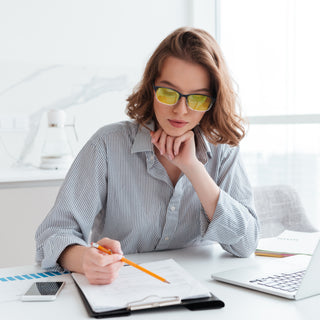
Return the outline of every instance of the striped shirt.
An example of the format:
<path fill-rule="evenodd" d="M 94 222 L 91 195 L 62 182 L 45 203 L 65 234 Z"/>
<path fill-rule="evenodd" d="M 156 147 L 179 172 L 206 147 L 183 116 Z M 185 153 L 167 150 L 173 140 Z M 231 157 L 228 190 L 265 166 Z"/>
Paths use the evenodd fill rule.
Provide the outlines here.
<path fill-rule="evenodd" d="M 204 164 L 207 171 L 220 188 L 220 195 L 212 221 L 209 220 L 190 181 L 183 173 L 174 187 L 165 169 L 156 157 L 148 130 L 131 121 L 125 121 L 103 127 L 89 140 L 78 154 L 67 175 L 57 197 L 55 204 L 36 232 L 36 260 L 41 263 L 42 267 L 60 269 L 57 260 L 64 249 L 71 244 L 78 244 L 86 246 L 91 242 L 106 237 L 120 241 L 122 250 L 125 254 L 132 253 L 171 249 L 208 244 L 216 241 L 227 251 L 237 256 L 246 257 L 255 250 L 258 238 L 259 225 L 254 211 L 252 190 L 239 155 L 239 148 L 222 144 L 216 146 L 209 144 L 199 128 L 195 127 L 196 150 L 198 159 Z M 150 128 L 155 129 L 152 122 Z"/>

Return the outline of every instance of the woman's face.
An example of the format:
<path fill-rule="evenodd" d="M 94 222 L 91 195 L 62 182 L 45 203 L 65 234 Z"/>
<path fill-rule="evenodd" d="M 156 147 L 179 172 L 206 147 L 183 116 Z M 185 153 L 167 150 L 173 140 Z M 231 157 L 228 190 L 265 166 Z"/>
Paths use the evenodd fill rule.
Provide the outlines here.
<path fill-rule="evenodd" d="M 161 86 L 173 89 L 183 94 L 199 94 L 210 95 L 210 79 L 209 72 L 201 65 L 174 57 L 171 56 L 165 59 L 160 75 L 155 81 L 155 86 Z M 154 93 L 154 98 L 153 105 L 156 118 L 159 126 L 170 136 L 181 136 L 186 132 L 191 130 L 199 123 L 205 113 L 192 110 L 187 106 L 185 97 L 181 97 L 179 101 L 175 105 L 171 106 L 159 102 Z"/>

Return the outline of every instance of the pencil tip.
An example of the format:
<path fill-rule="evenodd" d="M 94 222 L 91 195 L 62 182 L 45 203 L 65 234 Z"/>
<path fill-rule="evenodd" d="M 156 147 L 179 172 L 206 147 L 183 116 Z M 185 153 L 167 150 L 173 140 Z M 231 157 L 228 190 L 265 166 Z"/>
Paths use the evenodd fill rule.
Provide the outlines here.
<path fill-rule="evenodd" d="M 170 284 L 170 282 L 166 280 L 164 281 L 169 284 Z"/>

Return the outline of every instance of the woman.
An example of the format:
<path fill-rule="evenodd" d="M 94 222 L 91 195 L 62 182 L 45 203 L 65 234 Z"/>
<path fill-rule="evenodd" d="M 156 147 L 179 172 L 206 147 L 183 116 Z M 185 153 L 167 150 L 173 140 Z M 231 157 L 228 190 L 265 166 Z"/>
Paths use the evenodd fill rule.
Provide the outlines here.
<path fill-rule="evenodd" d="M 207 244 L 216 241 L 227 251 L 239 257 L 246 257 L 256 249 L 259 228 L 253 205 L 252 191 L 240 158 L 238 144 L 245 134 L 242 120 L 236 112 L 236 98 L 228 72 L 220 50 L 214 39 L 206 31 L 190 28 L 180 28 L 163 40 L 148 62 L 141 83 L 128 99 L 127 114 L 134 120 L 108 125 L 100 129 L 87 143 L 79 153 L 67 175 L 53 208 L 37 231 L 37 261 L 42 263 L 43 268 L 62 268 L 83 273 L 94 284 L 106 284 L 114 280 L 123 264 L 120 260 L 123 254 L 170 249 Z M 113 251 L 114 255 L 101 255 L 96 248 L 87 247 L 92 240 Z"/>

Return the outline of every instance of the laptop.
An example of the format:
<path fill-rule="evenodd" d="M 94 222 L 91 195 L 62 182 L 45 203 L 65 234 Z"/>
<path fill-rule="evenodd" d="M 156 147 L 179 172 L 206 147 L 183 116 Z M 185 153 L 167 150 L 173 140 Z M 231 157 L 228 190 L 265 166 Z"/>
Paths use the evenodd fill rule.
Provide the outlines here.
<path fill-rule="evenodd" d="M 213 279 L 235 285 L 291 299 L 297 300 L 320 294 L 320 274 L 319 270 L 320 264 L 320 239 L 308 264 L 306 263 L 305 256 L 301 256 L 297 255 L 289 258 L 277 258 L 277 261 L 264 258 L 257 264 L 253 266 L 237 268 L 212 274 Z"/>

